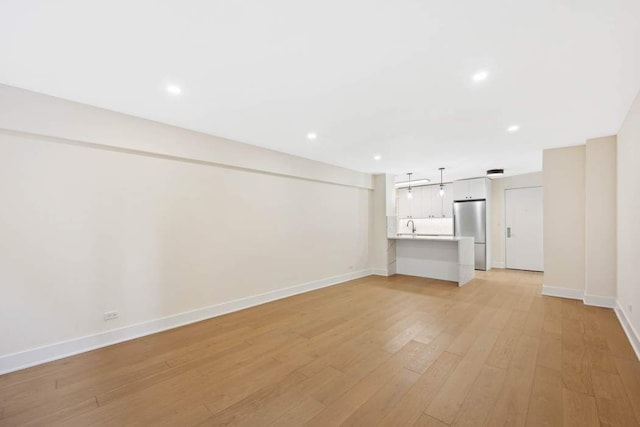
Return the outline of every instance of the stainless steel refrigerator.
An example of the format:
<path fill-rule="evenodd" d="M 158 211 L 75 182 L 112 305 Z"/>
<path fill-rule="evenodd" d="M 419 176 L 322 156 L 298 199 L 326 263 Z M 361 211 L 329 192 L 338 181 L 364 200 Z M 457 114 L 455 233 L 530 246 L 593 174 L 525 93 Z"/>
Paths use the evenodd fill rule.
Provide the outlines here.
<path fill-rule="evenodd" d="M 486 202 L 485 200 L 475 200 L 471 201 L 456 201 L 453 208 L 454 214 L 454 236 L 465 236 L 474 237 L 475 251 L 475 269 L 480 270 L 486 270 Z"/>

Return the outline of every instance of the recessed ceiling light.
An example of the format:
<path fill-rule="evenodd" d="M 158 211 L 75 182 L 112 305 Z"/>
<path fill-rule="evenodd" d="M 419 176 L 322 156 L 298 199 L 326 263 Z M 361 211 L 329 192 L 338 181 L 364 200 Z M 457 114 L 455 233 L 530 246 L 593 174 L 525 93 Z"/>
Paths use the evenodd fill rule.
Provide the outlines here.
<path fill-rule="evenodd" d="M 171 84 L 166 87 L 167 92 L 173 95 L 178 95 L 182 93 L 182 91 L 180 87 L 176 85 Z"/>
<path fill-rule="evenodd" d="M 382 156 L 380 155 L 375 155 L 374 157 L 374 161 L 375 160 L 377 161 L 382 159 Z"/>
<path fill-rule="evenodd" d="M 488 76 L 489 74 L 488 72 L 483 70 L 484 71 L 479 71 L 475 73 L 472 77 L 473 81 L 478 82 L 485 80 Z"/>
<path fill-rule="evenodd" d="M 497 176 L 502 176 L 504 173 L 504 169 L 491 169 L 486 171 L 486 173 L 488 177 Z"/>
<path fill-rule="evenodd" d="M 511 133 L 515 133 L 516 132 L 520 129 L 519 125 L 512 125 L 507 128 L 507 132 Z"/>
<path fill-rule="evenodd" d="M 313 132 L 309 132 L 307 135 L 307 139 L 312 140 L 318 139 L 317 138 L 317 134 Z"/>

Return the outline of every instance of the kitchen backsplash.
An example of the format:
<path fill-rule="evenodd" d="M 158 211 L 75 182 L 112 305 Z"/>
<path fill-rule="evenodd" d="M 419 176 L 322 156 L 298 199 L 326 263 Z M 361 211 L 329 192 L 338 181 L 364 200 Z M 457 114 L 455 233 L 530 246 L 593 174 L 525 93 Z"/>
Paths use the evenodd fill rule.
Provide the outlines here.
<path fill-rule="evenodd" d="M 420 218 L 418 219 L 413 219 L 416 229 L 415 233 L 418 234 L 441 235 L 453 235 L 453 218 Z M 411 225 L 407 226 L 408 219 L 399 219 L 397 231 L 399 234 L 412 233 Z"/>

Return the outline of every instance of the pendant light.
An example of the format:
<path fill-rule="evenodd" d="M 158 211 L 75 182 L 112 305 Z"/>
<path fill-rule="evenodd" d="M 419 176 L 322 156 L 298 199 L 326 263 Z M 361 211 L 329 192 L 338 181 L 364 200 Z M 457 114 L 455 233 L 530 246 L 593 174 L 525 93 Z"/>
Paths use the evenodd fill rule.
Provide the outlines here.
<path fill-rule="evenodd" d="M 444 197 L 445 193 L 445 189 L 443 183 L 443 172 L 445 168 L 441 167 L 440 169 L 439 167 L 440 173 L 440 182 L 439 193 L 440 197 Z"/>
<path fill-rule="evenodd" d="M 408 188 L 407 197 L 408 199 L 412 199 L 413 197 L 411 183 L 411 177 L 412 173 L 407 173 L 408 177 Z"/>

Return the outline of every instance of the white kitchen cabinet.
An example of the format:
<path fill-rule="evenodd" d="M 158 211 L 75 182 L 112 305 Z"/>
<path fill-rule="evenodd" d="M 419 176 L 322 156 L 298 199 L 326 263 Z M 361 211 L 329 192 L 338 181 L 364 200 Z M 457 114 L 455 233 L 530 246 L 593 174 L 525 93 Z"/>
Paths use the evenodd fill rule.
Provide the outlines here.
<path fill-rule="evenodd" d="M 444 184 L 444 194 L 440 196 L 440 184 L 431 186 L 431 209 L 429 213 L 429 217 L 434 218 L 452 218 L 453 206 L 453 190 L 451 184 Z"/>
<path fill-rule="evenodd" d="M 397 210 L 399 218 L 452 218 L 452 206 L 453 198 L 452 189 L 450 184 L 446 184 L 444 197 L 440 196 L 439 185 L 434 185 L 415 187 L 412 188 L 413 198 L 409 199 L 407 196 L 408 192 L 407 188 L 397 189 Z"/>
<path fill-rule="evenodd" d="M 402 188 L 397 190 L 397 197 L 396 197 L 398 216 L 400 218 L 406 218 L 411 216 L 411 206 L 412 208 L 411 200 L 407 196 L 407 189 Z"/>
<path fill-rule="evenodd" d="M 468 180 L 461 180 L 453 182 L 452 187 L 454 200 L 463 200 L 468 199 L 469 191 L 469 185 Z"/>
<path fill-rule="evenodd" d="M 422 193 L 422 218 L 431 218 L 431 212 L 433 209 L 433 201 L 431 195 L 431 189 L 430 185 L 425 187 L 421 187 Z"/>
<path fill-rule="evenodd" d="M 425 207 L 424 209 L 425 201 L 425 196 L 424 187 L 413 187 L 412 190 L 413 197 L 410 201 L 411 208 L 410 209 L 410 214 L 412 218 L 421 218 L 425 217 Z"/>
<path fill-rule="evenodd" d="M 453 207 L 453 193 L 451 184 L 445 184 L 445 196 L 440 196 L 440 189 L 439 185 L 434 185 L 415 187 L 412 188 L 413 198 L 409 199 L 407 196 L 408 192 L 407 188 L 397 189 L 397 210 L 399 218 L 451 218 Z"/>
<path fill-rule="evenodd" d="M 477 178 L 475 179 L 461 180 L 453 182 L 453 192 L 454 200 L 470 200 L 487 199 L 487 187 L 488 183 L 486 178 Z"/>
<path fill-rule="evenodd" d="M 443 218 L 453 218 L 453 203 L 454 199 L 453 184 L 444 184 L 445 192 L 443 199 Z"/>
<path fill-rule="evenodd" d="M 397 190 L 397 197 L 396 197 L 398 217 L 401 218 L 419 218 L 424 217 L 422 204 L 423 200 L 422 190 L 421 187 L 412 187 L 412 198 L 408 198 L 408 188 L 402 188 Z"/>
<path fill-rule="evenodd" d="M 430 209 L 428 213 L 428 217 L 433 218 L 442 218 L 443 199 L 439 193 L 439 185 L 434 185 L 429 187 L 430 188 L 429 193 L 431 204 Z"/>
<path fill-rule="evenodd" d="M 487 199 L 487 186 L 488 178 L 480 178 L 478 179 L 473 179 L 469 180 L 469 195 L 471 199 Z"/>

